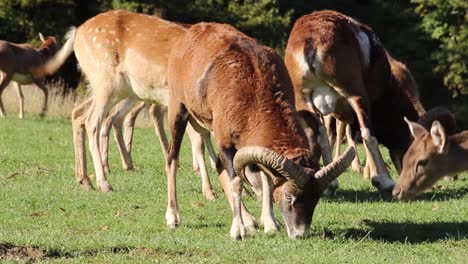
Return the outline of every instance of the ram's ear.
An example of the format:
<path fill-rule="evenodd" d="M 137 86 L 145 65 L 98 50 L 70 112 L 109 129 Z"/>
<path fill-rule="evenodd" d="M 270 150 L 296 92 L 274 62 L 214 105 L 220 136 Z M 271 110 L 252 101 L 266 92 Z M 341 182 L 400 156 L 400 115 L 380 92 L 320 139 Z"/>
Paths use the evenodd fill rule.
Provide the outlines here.
<path fill-rule="evenodd" d="M 421 125 L 417 123 L 410 121 L 405 117 L 404 118 L 405 122 L 407 123 L 410 131 L 414 139 L 419 138 L 428 133 L 428 131 Z"/>
<path fill-rule="evenodd" d="M 431 138 L 434 145 L 437 148 L 437 152 L 441 154 L 446 152 L 448 151 L 448 147 L 446 143 L 446 134 L 444 129 L 440 123 L 439 121 L 435 121 L 432 123 L 431 132 Z"/>

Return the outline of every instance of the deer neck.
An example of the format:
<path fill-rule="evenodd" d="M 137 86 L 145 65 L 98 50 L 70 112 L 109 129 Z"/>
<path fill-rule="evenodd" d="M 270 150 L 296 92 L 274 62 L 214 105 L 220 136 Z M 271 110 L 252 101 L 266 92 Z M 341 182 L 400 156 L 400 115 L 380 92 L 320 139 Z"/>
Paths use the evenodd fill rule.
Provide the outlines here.
<path fill-rule="evenodd" d="M 447 167 L 451 173 L 455 173 L 464 171 L 468 169 L 468 144 L 464 144 L 467 145 L 466 147 L 462 145 L 452 142 L 451 143 L 450 149 L 447 156 L 448 165 L 450 165 Z"/>

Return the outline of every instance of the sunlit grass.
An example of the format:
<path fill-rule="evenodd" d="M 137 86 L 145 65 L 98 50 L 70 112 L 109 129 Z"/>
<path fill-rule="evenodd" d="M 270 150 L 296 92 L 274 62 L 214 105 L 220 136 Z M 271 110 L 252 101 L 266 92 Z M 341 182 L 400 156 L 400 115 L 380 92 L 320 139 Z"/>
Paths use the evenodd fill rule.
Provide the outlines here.
<path fill-rule="evenodd" d="M 44 260 L 64 262 L 138 262 L 189 263 L 199 262 L 220 263 L 238 262 L 299 263 L 379 263 L 383 262 L 402 263 L 464 263 L 468 257 L 468 174 L 463 174 L 456 182 L 443 182 L 412 203 L 399 203 L 377 193 L 371 184 L 349 170 L 341 177 L 340 188 L 335 198 L 321 200 L 315 211 L 311 238 L 292 242 L 283 227 L 277 235 L 266 235 L 260 230 L 244 241 L 232 241 L 229 237 L 231 212 L 214 172 L 209 172 L 219 198 L 212 202 L 202 199 L 200 178 L 192 172 L 190 146 L 184 141 L 178 177 L 178 197 L 183 224 L 175 230 L 166 229 L 164 217 L 167 202 L 163 157 L 152 127 L 138 128 L 135 133 L 133 155 L 136 171 L 122 172 L 115 145 L 111 143 L 110 156 L 111 173 L 109 178 L 116 191 L 111 193 L 101 193 L 97 191 L 82 191 L 75 182 L 71 123 L 66 119 L 51 117 L 41 119 L 32 112 L 23 121 L 12 115 L 0 121 L 0 261 L 14 261 Z M 245 197 L 247 205 L 258 219 L 260 207 L 254 197 Z M 5 255 L 12 247 L 27 250 L 26 256 L 19 254 L 12 256 Z M 384 151 L 385 162 L 391 163 L 388 154 Z M 277 219 L 282 220 L 280 214 L 276 209 Z"/>

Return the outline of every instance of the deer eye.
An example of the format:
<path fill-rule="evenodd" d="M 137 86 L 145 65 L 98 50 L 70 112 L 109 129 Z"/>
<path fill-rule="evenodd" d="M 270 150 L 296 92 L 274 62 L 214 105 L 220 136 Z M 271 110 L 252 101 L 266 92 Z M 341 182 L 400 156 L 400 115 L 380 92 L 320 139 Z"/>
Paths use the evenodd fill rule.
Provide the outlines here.
<path fill-rule="evenodd" d="M 417 172 L 425 167 L 428 163 L 428 159 L 421 159 L 423 160 L 419 160 L 416 166 L 416 172 Z"/>
<path fill-rule="evenodd" d="M 425 159 L 418 161 L 417 166 L 423 166 L 423 167 L 427 165 L 428 163 L 428 159 Z"/>

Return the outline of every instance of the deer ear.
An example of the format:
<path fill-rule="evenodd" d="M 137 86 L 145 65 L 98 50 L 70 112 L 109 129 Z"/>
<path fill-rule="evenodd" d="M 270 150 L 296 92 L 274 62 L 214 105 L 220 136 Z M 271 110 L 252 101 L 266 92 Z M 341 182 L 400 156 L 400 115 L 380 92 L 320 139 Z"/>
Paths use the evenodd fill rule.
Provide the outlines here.
<path fill-rule="evenodd" d="M 45 40 L 41 32 L 38 33 L 39 39 L 43 42 L 45 42 Z"/>
<path fill-rule="evenodd" d="M 448 151 L 446 144 L 446 136 L 444 128 L 442 126 L 439 121 L 435 121 L 432 123 L 431 132 L 431 137 L 434 145 L 437 147 L 438 153 L 444 153 Z"/>
<path fill-rule="evenodd" d="M 421 125 L 417 123 L 410 121 L 405 117 L 404 118 L 405 122 L 407 123 L 410 131 L 414 139 L 422 137 L 425 134 L 429 132 Z"/>

